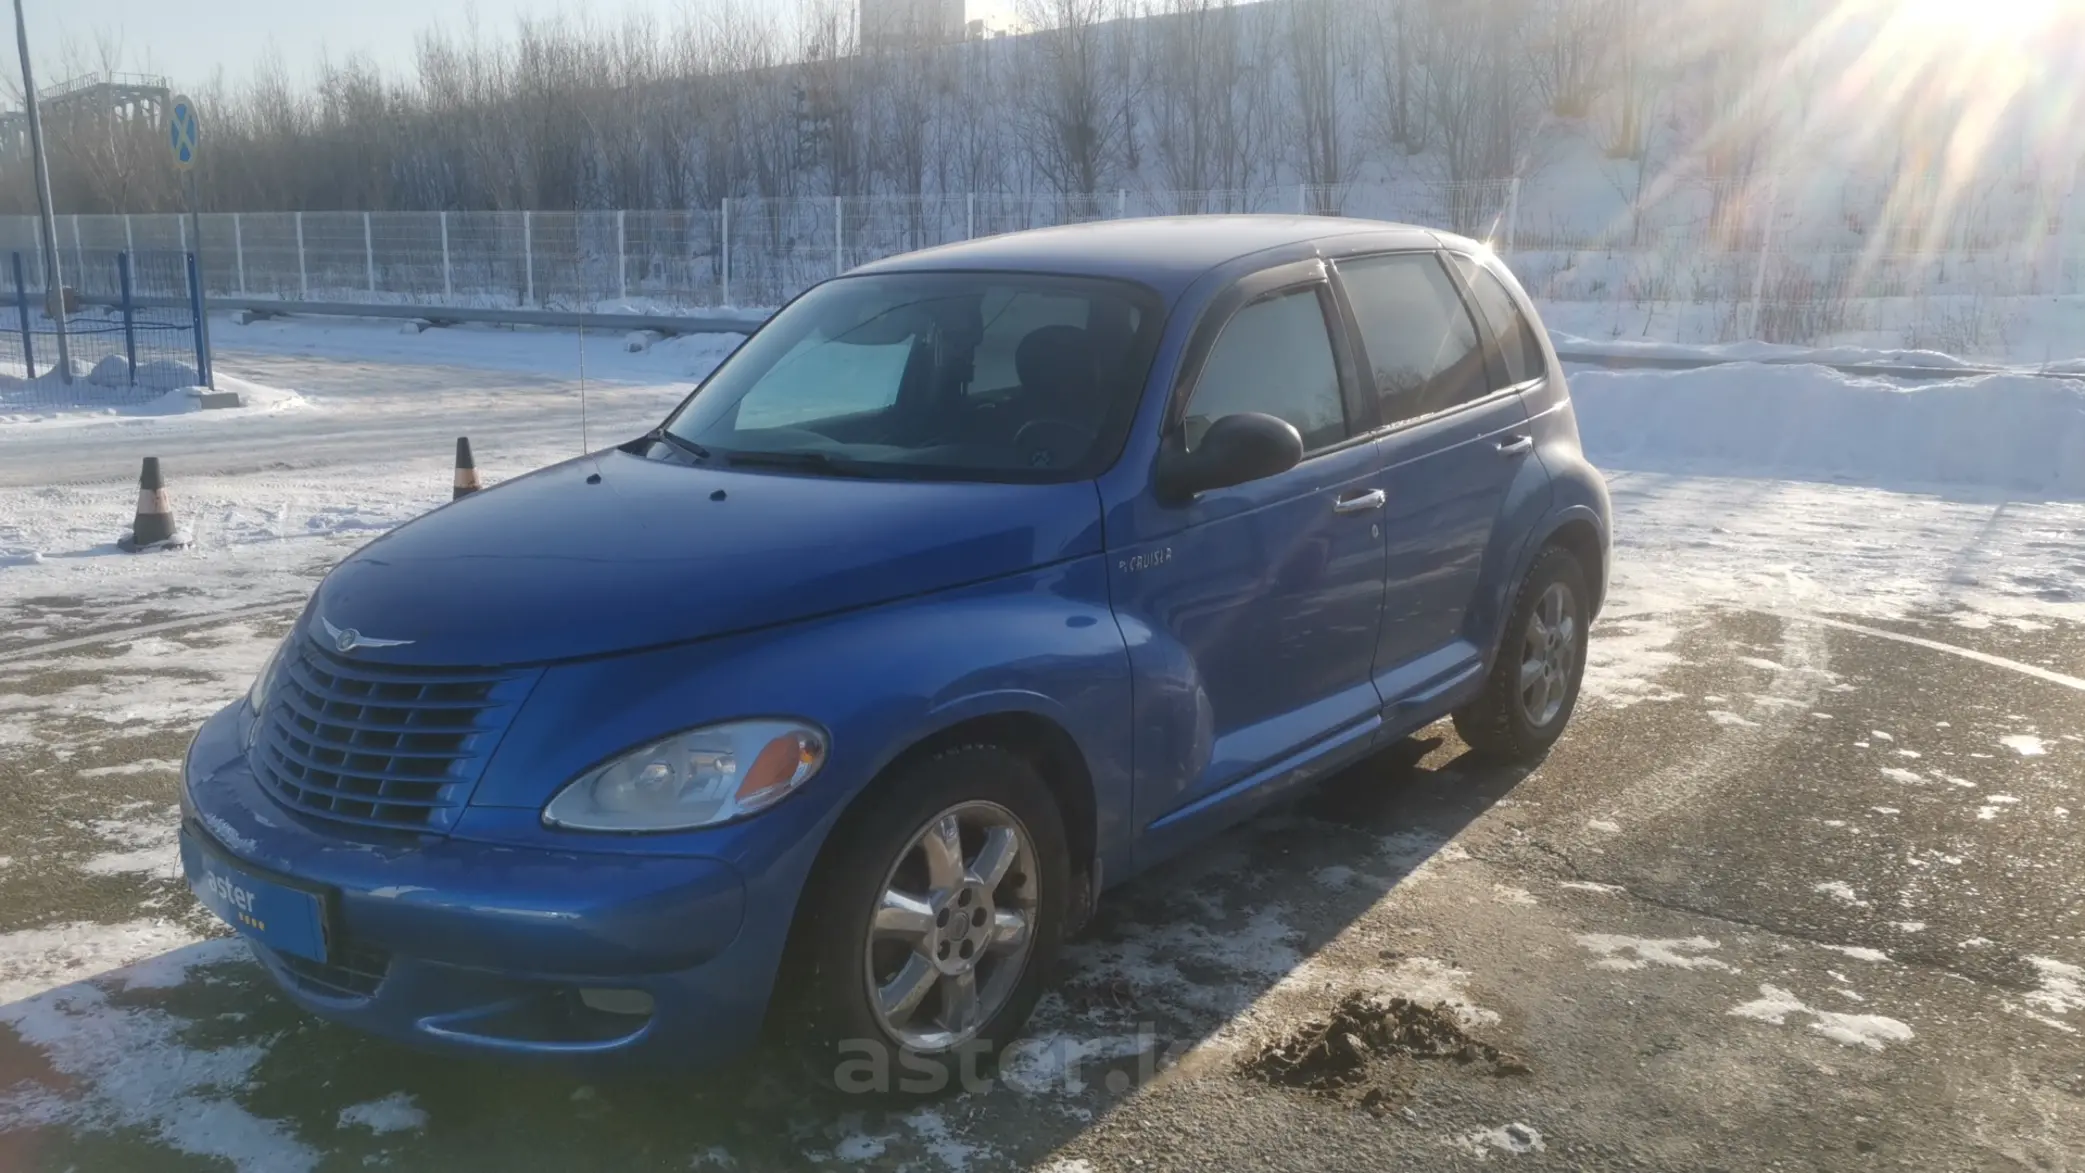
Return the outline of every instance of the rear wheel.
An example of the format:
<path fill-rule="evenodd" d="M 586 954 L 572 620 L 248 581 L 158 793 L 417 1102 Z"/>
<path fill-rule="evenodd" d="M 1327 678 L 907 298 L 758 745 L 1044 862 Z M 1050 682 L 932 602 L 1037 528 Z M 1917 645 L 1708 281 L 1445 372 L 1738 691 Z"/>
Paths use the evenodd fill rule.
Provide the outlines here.
<path fill-rule="evenodd" d="M 993 1059 L 1019 1036 L 1042 991 L 1062 934 L 1069 874 L 1062 819 L 1047 785 L 1030 761 L 995 745 L 952 748 L 900 769 L 819 872 L 812 986 L 817 1046 L 831 1081 L 842 1090 L 934 1094 L 990 1072 Z"/>
<path fill-rule="evenodd" d="M 1586 655 L 1587 597 L 1583 573 L 1574 555 L 1559 545 L 1542 550 L 1517 593 L 1501 647 L 1482 695 L 1453 716 L 1457 731 L 1479 756 L 1498 762 L 1519 762 L 1539 757 L 1558 739 L 1573 712 L 1582 681 Z"/>

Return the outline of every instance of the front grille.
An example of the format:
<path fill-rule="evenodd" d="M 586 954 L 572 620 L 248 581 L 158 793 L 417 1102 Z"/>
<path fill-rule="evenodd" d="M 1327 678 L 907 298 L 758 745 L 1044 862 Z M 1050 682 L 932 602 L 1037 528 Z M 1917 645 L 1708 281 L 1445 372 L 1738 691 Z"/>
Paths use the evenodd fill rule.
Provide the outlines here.
<path fill-rule="evenodd" d="M 485 669 L 444 669 L 367 663 L 332 653 L 305 637 L 286 656 L 270 691 L 252 759 L 258 776 L 276 798 L 296 810 L 333 820 L 424 833 L 445 833 L 475 786 L 486 761 L 534 679 L 534 674 Z"/>
<path fill-rule="evenodd" d="M 391 956 L 383 950 L 351 943 L 333 950 L 335 961 L 323 963 L 272 950 L 268 954 L 290 977 L 298 987 L 317 996 L 348 999 L 359 999 L 373 996 L 386 976 Z"/>

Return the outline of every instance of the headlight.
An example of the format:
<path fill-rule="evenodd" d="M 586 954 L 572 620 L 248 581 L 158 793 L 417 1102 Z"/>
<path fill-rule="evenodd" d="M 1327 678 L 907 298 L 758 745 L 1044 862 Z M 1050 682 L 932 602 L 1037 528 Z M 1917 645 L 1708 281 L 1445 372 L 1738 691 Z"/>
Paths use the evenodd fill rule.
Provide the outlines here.
<path fill-rule="evenodd" d="M 272 680 L 284 649 L 295 636 L 298 629 L 294 628 L 274 647 L 250 686 L 246 699 L 249 712 L 258 715 L 263 709 L 272 684 Z"/>
<path fill-rule="evenodd" d="M 813 776 L 824 762 L 828 746 L 823 732 L 807 723 L 777 719 L 757 719 L 725 723 L 682 732 L 623 755 L 578 777 L 551 800 L 542 813 L 545 824 L 574 830 L 631 832 L 684 830 L 724 822 L 768 808 Z"/>

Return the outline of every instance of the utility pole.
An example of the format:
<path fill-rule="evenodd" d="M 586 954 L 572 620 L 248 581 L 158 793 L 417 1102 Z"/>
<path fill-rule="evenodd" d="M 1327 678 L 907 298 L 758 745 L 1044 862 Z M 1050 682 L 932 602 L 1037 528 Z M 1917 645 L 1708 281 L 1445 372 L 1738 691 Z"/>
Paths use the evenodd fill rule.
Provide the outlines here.
<path fill-rule="evenodd" d="M 49 175 L 42 135 L 38 102 L 22 0 L 14 0 L 15 20 L 23 83 L 23 89 L 39 205 L 42 245 L 45 256 L 46 294 L 57 298 L 55 320 L 58 363 L 61 381 L 70 384 L 72 376 L 63 302 L 64 287 L 61 274 Z"/>

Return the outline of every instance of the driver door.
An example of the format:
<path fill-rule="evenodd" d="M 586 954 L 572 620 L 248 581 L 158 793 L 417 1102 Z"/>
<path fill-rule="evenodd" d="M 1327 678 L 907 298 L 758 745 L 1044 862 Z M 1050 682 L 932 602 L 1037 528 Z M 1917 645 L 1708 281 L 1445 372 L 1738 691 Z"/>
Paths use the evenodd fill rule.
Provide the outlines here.
<path fill-rule="evenodd" d="M 1359 413 L 1352 355 L 1321 265 L 1308 262 L 1252 277 L 1240 302 L 1217 321 L 1176 423 L 1191 451 L 1210 421 L 1237 412 L 1265 412 L 1290 422 L 1304 438 L 1304 459 L 1284 473 L 1200 494 L 1190 502 L 1149 515 L 1179 527 L 1110 553 L 1111 594 L 1118 614 L 1149 631 L 1149 639 L 1130 638 L 1130 654 L 1138 686 L 1190 694 L 1198 717 L 1184 736 L 1176 723 L 1139 720 L 1136 732 L 1136 819 L 1147 836 L 1139 860 L 1241 815 L 1241 808 L 1312 775 L 1339 755 L 1367 751 L 1381 704 L 1370 671 L 1381 618 L 1386 566 L 1381 494 L 1368 482 L 1380 472 L 1380 453 Z"/>

